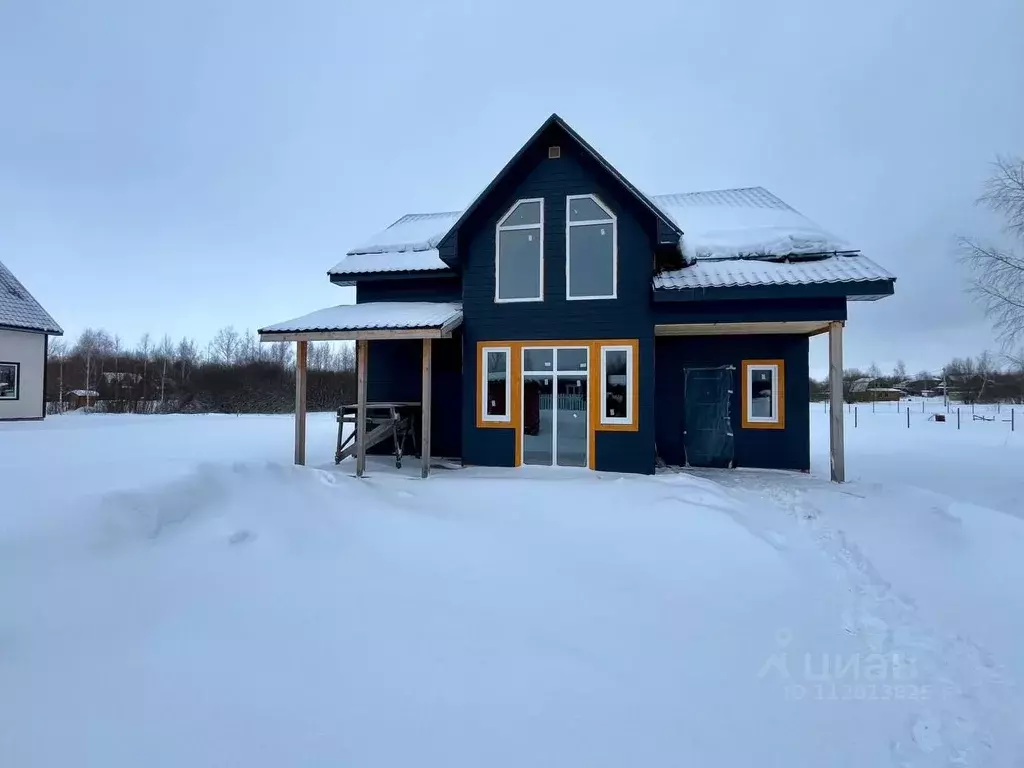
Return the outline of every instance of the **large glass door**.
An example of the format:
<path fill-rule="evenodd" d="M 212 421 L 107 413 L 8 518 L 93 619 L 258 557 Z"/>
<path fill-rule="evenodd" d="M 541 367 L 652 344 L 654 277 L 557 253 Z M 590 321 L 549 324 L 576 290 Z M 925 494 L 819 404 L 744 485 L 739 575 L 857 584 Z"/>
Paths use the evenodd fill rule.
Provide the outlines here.
<path fill-rule="evenodd" d="M 588 385 L 589 351 L 587 347 L 523 347 L 523 371 L 522 410 L 523 460 L 525 464 L 588 467 L 589 422 L 588 417 Z"/>

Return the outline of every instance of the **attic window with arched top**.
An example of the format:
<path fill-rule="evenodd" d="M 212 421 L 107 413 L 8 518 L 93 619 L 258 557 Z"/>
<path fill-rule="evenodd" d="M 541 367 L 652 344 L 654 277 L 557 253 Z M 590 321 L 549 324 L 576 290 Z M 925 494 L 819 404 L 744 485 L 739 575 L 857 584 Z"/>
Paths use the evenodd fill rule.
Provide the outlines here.
<path fill-rule="evenodd" d="M 518 302 L 539 301 L 543 299 L 543 198 L 518 200 L 507 213 L 499 219 L 496 228 L 495 277 L 495 302 Z"/>
<path fill-rule="evenodd" d="M 566 298 L 570 300 L 593 299 L 615 299 L 617 294 L 617 218 L 611 211 L 595 194 L 567 196 L 566 231 Z"/>

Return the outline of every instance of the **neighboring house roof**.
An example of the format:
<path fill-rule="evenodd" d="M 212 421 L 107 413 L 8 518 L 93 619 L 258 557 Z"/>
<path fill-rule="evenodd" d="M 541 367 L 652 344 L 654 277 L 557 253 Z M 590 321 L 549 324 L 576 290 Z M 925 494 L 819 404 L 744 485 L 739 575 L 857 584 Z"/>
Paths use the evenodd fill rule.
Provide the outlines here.
<path fill-rule="evenodd" d="M 337 306 L 319 310 L 309 314 L 259 329 L 261 335 L 304 333 L 418 329 L 450 329 L 458 326 L 461 322 L 463 314 L 461 302 L 371 302 L 361 304 Z"/>
<path fill-rule="evenodd" d="M 63 334 L 62 329 L 15 277 L 4 264 L 0 261 L 0 328 L 10 328 L 59 335 Z"/>

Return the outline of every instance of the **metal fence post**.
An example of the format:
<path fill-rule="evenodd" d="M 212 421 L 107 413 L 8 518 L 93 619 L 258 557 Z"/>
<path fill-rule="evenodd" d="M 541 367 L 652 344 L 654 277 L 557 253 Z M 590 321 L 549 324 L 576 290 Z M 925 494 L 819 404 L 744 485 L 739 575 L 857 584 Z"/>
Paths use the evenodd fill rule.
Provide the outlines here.
<path fill-rule="evenodd" d="M 1011 409 L 1011 431 L 1012 433 L 1015 429 L 1015 409 Z"/>
<path fill-rule="evenodd" d="M 907 428 L 909 429 L 910 427 L 910 408 L 906 409 Z"/>
<path fill-rule="evenodd" d="M 958 406 L 957 411 L 957 429 L 960 430 L 961 426 L 961 415 L 960 410 L 961 410 Z"/>
<path fill-rule="evenodd" d="M 855 428 L 857 428 L 858 424 L 858 409 L 855 405 L 854 411 L 855 421 Z"/>

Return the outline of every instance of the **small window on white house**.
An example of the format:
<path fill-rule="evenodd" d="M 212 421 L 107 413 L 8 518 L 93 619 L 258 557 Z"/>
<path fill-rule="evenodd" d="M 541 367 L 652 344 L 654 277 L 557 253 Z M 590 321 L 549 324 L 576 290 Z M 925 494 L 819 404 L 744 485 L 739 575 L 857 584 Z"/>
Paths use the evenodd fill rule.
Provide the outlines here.
<path fill-rule="evenodd" d="M 634 385 L 633 368 L 633 349 L 629 346 L 603 346 L 601 350 L 601 423 L 607 425 L 628 425 L 633 423 L 633 389 Z"/>
<path fill-rule="evenodd" d="M 483 421 L 506 422 L 510 421 L 510 375 L 509 370 L 510 348 L 486 348 L 482 350 L 481 394 L 482 410 L 481 417 Z"/>
<path fill-rule="evenodd" d="M 566 267 L 567 299 L 607 299 L 616 297 L 617 271 L 617 218 L 594 194 L 567 196 Z"/>
<path fill-rule="evenodd" d="M 20 377 L 20 364 L 12 362 L 0 362 L 0 401 L 5 400 L 15 400 L 19 399 Z"/>
<path fill-rule="evenodd" d="M 784 428 L 784 362 L 780 360 L 759 361 L 743 361 L 743 415 L 742 422 L 744 428 L 758 428 L 779 429 Z"/>
<path fill-rule="evenodd" d="M 543 297 L 543 199 L 519 200 L 498 222 L 496 229 L 495 279 L 495 301 L 502 302 L 540 301 Z"/>

